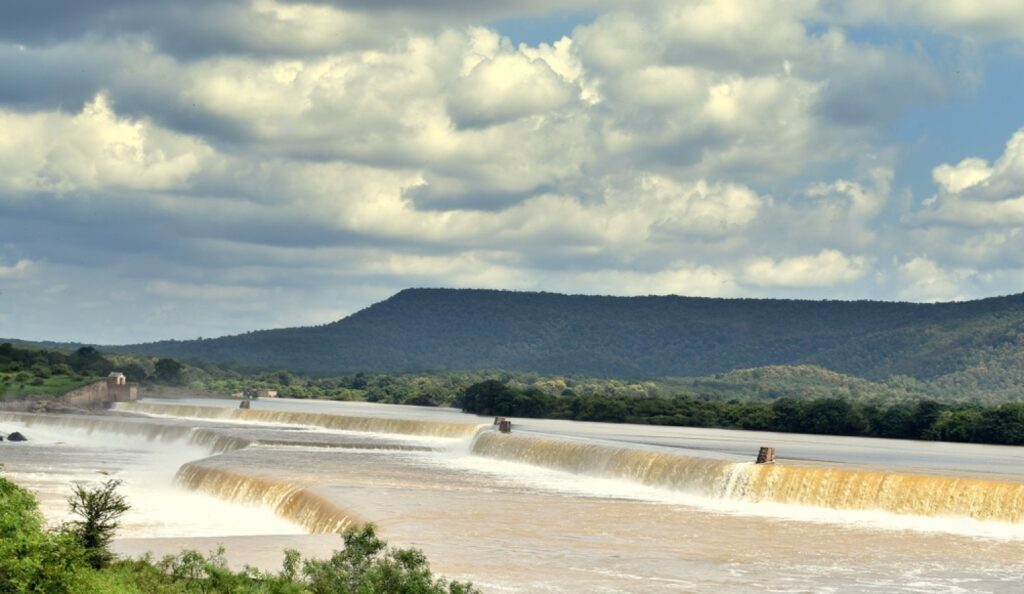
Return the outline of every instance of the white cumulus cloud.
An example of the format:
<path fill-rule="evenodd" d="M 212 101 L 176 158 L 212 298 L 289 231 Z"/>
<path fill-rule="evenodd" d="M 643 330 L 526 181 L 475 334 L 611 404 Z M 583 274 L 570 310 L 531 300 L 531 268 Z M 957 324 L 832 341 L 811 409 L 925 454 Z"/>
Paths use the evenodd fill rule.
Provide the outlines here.
<path fill-rule="evenodd" d="M 869 268 L 864 257 L 850 257 L 837 250 L 825 249 L 815 255 L 800 256 L 780 259 L 760 258 L 752 260 L 744 267 L 744 281 L 756 285 L 790 287 L 825 287 L 852 281 L 864 276 Z"/>

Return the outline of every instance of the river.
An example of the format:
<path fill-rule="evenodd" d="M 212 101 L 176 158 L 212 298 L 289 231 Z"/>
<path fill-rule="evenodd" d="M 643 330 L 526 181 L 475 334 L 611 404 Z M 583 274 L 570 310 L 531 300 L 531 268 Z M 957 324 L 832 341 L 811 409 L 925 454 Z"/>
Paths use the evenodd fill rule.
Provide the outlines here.
<path fill-rule="evenodd" d="M 133 507 L 119 532 L 118 551 L 169 553 L 183 546 L 210 549 L 223 542 L 233 563 L 275 567 L 285 547 L 320 556 L 341 544 L 334 532 L 356 522 L 372 521 L 392 544 L 423 548 L 438 573 L 474 582 L 488 592 L 1024 592 L 1024 453 L 1021 448 L 667 427 L 514 419 L 512 434 L 498 434 L 487 419 L 452 410 L 360 403 L 260 399 L 246 412 L 234 400 L 188 399 L 119 403 L 112 414 L 91 416 L 0 413 L 0 432 L 23 431 L 30 442 L 0 444 L 2 473 L 36 492 L 49 521 L 63 520 L 71 482 L 120 478 Z M 779 457 L 775 465 L 753 465 L 758 446 L 775 446 Z"/>

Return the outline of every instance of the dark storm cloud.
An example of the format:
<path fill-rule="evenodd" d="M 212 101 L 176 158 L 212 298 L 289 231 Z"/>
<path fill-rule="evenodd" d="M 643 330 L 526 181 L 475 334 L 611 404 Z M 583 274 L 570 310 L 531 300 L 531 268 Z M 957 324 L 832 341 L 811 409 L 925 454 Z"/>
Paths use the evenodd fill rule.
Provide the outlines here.
<path fill-rule="evenodd" d="M 25 45 L 52 44 L 84 36 L 91 33 L 119 35 L 132 32 L 142 32 L 158 26 L 169 15 L 196 14 L 197 10 L 210 6 L 214 3 L 203 0 L 177 0 L 170 2 L 159 0 L 33 0 L 28 2 L 20 0 L 5 0 L 0 6 L 3 17 L 0 21 L 0 38 Z M 241 5 L 243 1 L 221 1 L 217 5 Z"/>
<path fill-rule="evenodd" d="M 102 47 L 92 48 L 93 52 L 83 53 L 79 47 L 60 47 L 45 51 L 36 51 L 20 49 L 12 45 L 0 45 L 0 104 L 12 105 L 24 110 L 44 109 L 49 110 L 60 108 L 76 112 L 105 86 L 109 71 L 118 69 L 124 57 L 117 51 L 105 51 Z"/>

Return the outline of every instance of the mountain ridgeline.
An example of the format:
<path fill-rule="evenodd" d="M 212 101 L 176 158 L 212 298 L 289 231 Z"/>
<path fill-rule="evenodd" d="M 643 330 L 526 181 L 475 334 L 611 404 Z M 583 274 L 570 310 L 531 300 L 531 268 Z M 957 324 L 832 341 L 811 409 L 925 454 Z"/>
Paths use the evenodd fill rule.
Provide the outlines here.
<path fill-rule="evenodd" d="M 311 374 L 375 371 L 506 369 L 545 373 L 632 377 L 699 376 L 770 365 L 809 364 L 868 379 L 904 376 L 966 389 L 982 385 L 1003 390 L 1024 389 L 1024 294 L 958 303 L 922 304 L 908 303 L 696 298 L 675 296 L 611 297 L 483 290 L 409 289 L 341 320 L 322 326 L 260 331 L 215 339 L 159 342 L 121 347 L 117 350 L 262 368 L 284 368 Z"/>

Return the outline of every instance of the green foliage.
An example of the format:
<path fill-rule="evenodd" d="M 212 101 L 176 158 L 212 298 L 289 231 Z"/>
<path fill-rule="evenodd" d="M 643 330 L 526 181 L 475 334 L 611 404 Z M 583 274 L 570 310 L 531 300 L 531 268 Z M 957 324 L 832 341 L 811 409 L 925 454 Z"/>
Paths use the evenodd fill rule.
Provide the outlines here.
<path fill-rule="evenodd" d="M 447 582 L 432 575 L 426 557 L 418 549 L 391 549 L 376 534 L 374 524 L 367 524 L 359 528 L 350 529 L 343 534 L 344 547 L 325 560 L 306 560 L 302 571 L 309 591 L 314 594 L 354 593 L 471 594 L 478 591 L 470 585 L 458 582 Z"/>
<path fill-rule="evenodd" d="M 158 382 L 170 385 L 181 385 L 184 380 L 183 372 L 184 366 L 179 362 L 173 359 L 167 358 L 162 358 L 156 361 L 154 368 L 154 377 Z"/>
<path fill-rule="evenodd" d="M 98 487 L 89 488 L 79 482 L 74 485 L 72 494 L 68 500 L 70 511 L 81 519 L 69 523 L 68 528 L 86 552 L 90 564 L 93 568 L 98 569 L 108 564 L 112 557 L 109 547 L 122 515 L 130 509 L 125 497 L 116 492 L 122 481 L 113 479 L 107 481 Z"/>
<path fill-rule="evenodd" d="M 111 362 L 107 359 L 97 350 L 93 347 L 81 347 L 66 357 L 66 361 L 71 368 L 80 373 L 84 373 L 95 376 L 106 376 L 112 369 Z"/>
<path fill-rule="evenodd" d="M 98 353 L 93 349 L 83 349 L 67 354 L 57 351 L 16 347 L 9 343 L 2 343 L 0 347 L 0 399 L 9 399 L 30 396 L 50 396 L 59 395 L 99 380 L 99 370 L 109 368 L 110 362 L 100 356 L 97 360 Z"/>
<path fill-rule="evenodd" d="M 897 402 L 886 405 L 871 401 L 856 401 L 839 398 L 800 399 L 784 397 L 771 401 L 761 400 L 713 399 L 682 395 L 671 397 L 624 397 L 597 395 L 580 396 L 570 392 L 556 396 L 533 389 L 522 390 L 490 379 L 468 387 L 455 401 L 463 411 L 482 415 L 566 419 L 593 421 L 724 428 L 786 432 L 912 439 L 925 439 L 1015 445 L 1024 445 L 1024 403 L 1011 403 L 994 406 L 975 404 L 945 404 L 932 400 L 920 400 L 915 403 Z"/>
<path fill-rule="evenodd" d="M 126 377 L 127 381 L 131 382 L 140 383 L 146 380 L 149 375 L 146 368 L 141 364 L 135 361 L 131 361 L 118 366 L 118 370 L 122 372 Z"/>
<path fill-rule="evenodd" d="M 448 581 L 434 576 L 423 553 L 415 549 L 393 549 L 377 536 L 372 523 L 343 533 L 344 547 L 325 560 L 304 559 L 295 551 L 286 551 L 282 570 L 275 575 L 247 567 L 239 572 L 229 568 L 222 548 L 206 556 L 190 549 L 155 562 L 151 558 L 114 560 L 105 553 L 117 519 L 129 506 L 116 492 L 118 481 L 110 481 L 95 490 L 77 486 L 70 502 L 72 511 L 84 518 L 70 529 L 45 530 L 33 495 L 0 476 L 0 594 L 422 594 L 479 594 L 472 584 Z M 96 563 L 98 550 L 103 550 L 102 563 Z"/>
<path fill-rule="evenodd" d="M 707 376 L 736 370 L 770 366 L 808 364 L 875 381 L 898 377 L 933 382 L 958 394 L 983 392 L 1005 400 L 1020 396 L 1024 385 L 1024 294 L 964 303 L 935 304 L 664 297 L 603 297 L 474 290 L 417 289 L 404 291 L 336 323 L 318 327 L 263 331 L 211 340 L 163 342 L 125 347 L 139 353 L 325 375 L 360 371 L 399 372 L 432 369 L 506 369 L 544 373 L 618 377 Z"/>
<path fill-rule="evenodd" d="M 51 594 L 74 592 L 84 560 L 82 552 L 73 538 L 68 535 L 46 531 L 35 500 L 31 494 L 6 479 L 0 477 L 0 594 L 26 594 L 30 593 Z"/>

